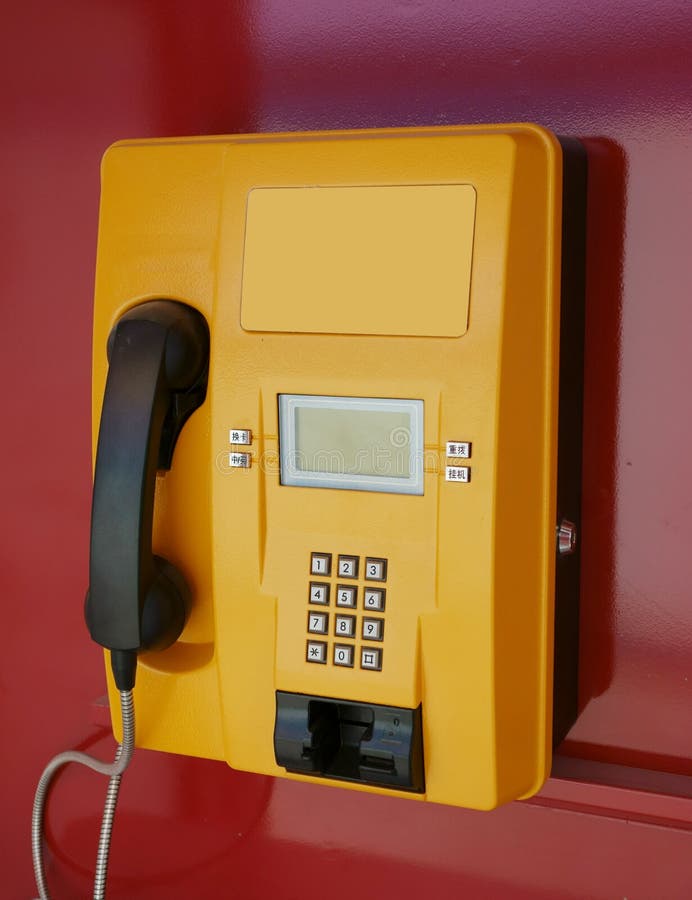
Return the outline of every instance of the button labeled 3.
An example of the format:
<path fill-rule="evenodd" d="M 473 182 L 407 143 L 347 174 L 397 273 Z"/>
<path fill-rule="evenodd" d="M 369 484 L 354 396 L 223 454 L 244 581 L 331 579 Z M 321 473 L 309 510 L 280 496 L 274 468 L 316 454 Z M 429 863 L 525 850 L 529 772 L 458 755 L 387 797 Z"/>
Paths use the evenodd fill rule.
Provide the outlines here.
<path fill-rule="evenodd" d="M 366 558 L 365 563 L 365 579 L 373 581 L 385 581 L 387 572 L 387 561 L 382 558 Z"/>

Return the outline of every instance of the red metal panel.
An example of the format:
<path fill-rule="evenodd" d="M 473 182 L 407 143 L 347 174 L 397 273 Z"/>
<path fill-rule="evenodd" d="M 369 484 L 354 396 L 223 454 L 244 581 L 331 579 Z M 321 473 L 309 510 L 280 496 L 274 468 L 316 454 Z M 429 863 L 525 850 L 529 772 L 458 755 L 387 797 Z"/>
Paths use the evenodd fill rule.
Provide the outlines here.
<path fill-rule="evenodd" d="M 586 139 L 590 161 L 581 683 L 584 711 L 562 750 L 575 757 L 689 776 L 692 736 L 689 670 L 692 630 L 687 522 L 692 496 L 687 464 L 692 438 L 687 392 L 692 377 L 689 230 L 692 18 L 681 2 L 507 0 L 265 0 L 258 2 L 132 0 L 111 4 L 17 0 L 3 9 L 2 142 L 3 401 L 4 405 L 1 578 L 5 616 L 0 688 L 4 724 L 2 802 L 3 897 L 31 896 L 28 821 L 34 783 L 49 754 L 100 735 L 90 721 L 92 700 L 103 691 L 101 659 L 81 624 L 88 538 L 90 322 L 100 154 L 110 141 L 127 136 L 340 127 L 529 120 Z M 490 898 L 684 898 L 692 878 L 687 781 L 663 783 L 627 770 L 617 787 L 598 785 L 599 766 L 551 780 L 540 800 L 481 814 L 234 774 L 223 765 L 141 752 L 124 782 L 112 860 L 113 898 L 216 896 L 269 897 L 426 896 Z M 68 771 L 57 784 L 48 814 L 55 897 L 85 895 L 95 849 L 103 779 Z"/>

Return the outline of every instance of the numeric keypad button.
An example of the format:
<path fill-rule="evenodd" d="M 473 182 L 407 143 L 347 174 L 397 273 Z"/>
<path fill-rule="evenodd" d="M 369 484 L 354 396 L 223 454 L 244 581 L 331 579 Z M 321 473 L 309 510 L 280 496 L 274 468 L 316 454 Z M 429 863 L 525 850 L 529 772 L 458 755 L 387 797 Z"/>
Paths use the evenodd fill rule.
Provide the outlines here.
<path fill-rule="evenodd" d="M 328 622 L 329 618 L 328 613 L 310 611 L 308 615 L 308 624 L 307 628 L 308 632 L 316 634 L 322 634 L 326 635 L 328 632 Z"/>
<path fill-rule="evenodd" d="M 386 581 L 387 573 L 387 560 L 382 558 L 366 558 L 365 563 L 365 579 L 369 581 Z"/>
<path fill-rule="evenodd" d="M 325 664 L 327 661 L 327 642 L 308 640 L 306 646 L 306 661 L 310 663 L 318 663 Z"/>
<path fill-rule="evenodd" d="M 356 617 L 348 615 L 336 615 L 335 617 L 334 634 L 338 637 L 342 637 L 351 638 L 355 637 L 355 629 Z"/>
<path fill-rule="evenodd" d="M 364 617 L 362 621 L 362 636 L 364 640 L 383 641 L 384 624 L 384 620 L 379 618 L 372 618 Z"/>
<path fill-rule="evenodd" d="M 329 605 L 330 591 L 330 585 L 327 583 L 311 582 L 309 586 L 309 603 L 315 605 Z"/>
<path fill-rule="evenodd" d="M 337 572 L 339 578 L 349 578 L 356 579 L 358 576 L 358 565 L 359 561 L 357 556 L 339 555 L 338 559 Z"/>
<path fill-rule="evenodd" d="M 366 611 L 376 612 L 380 612 L 384 611 L 385 607 L 386 592 L 385 589 L 379 588 L 366 588 L 364 592 L 363 607 Z"/>
<path fill-rule="evenodd" d="M 380 648 L 368 647 L 361 647 L 361 659 L 360 664 L 362 669 L 366 669 L 378 671 L 382 669 L 382 651 Z"/>
<path fill-rule="evenodd" d="M 312 552 L 311 557 L 310 572 L 314 575 L 319 575 L 327 577 L 331 575 L 332 555 L 330 554 Z"/>
<path fill-rule="evenodd" d="M 336 606 L 346 608 L 355 608 L 357 603 L 357 589 L 355 586 L 345 585 L 337 585 L 336 594 Z"/>
<path fill-rule="evenodd" d="M 354 663 L 354 649 L 353 645 L 334 644 L 333 659 L 334 665 L 348 667 L 353 667 Z"/>

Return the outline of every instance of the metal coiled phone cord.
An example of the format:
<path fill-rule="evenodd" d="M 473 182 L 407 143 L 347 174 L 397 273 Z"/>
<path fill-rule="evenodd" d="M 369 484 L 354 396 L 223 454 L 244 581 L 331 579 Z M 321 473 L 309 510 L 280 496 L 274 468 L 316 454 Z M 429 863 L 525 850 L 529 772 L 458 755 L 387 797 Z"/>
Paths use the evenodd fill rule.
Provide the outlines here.
<path fill-rule="evenodd" d="M 45 800 L 51 782 L 56 772 L 66 764 L 73 762 L 82 764 L 110 778 L 103 814 L 97 855 L 93 896 L 94 900 L 104 900 L 112 827 L 122 774 L 129 764 L 134 750 L 135 736 L 135 723 L 132 691 L 119 691 L 123 729 L 123 742 L 118 746 L 114 762 L 109 764 L 82 752 L 68 751 L 55 756 L 46 767 L 39 781 L 34 800 L 31 831 L 33 867 L 40 900 L 50 900 L 46 884 L 42 854 L 42 835 Z"/>

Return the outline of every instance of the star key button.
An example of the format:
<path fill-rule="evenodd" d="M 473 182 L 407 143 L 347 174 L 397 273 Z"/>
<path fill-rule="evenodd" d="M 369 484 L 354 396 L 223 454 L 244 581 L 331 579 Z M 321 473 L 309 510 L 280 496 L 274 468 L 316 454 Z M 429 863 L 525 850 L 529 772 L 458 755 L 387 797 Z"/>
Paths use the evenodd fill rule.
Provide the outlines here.
<path fill-rule="evenodd" d="M 327 646 L 326 642 L 308 640 L 306 647 L 306 662 L 313 663 L 325 664 L 327 660 Z"/>

